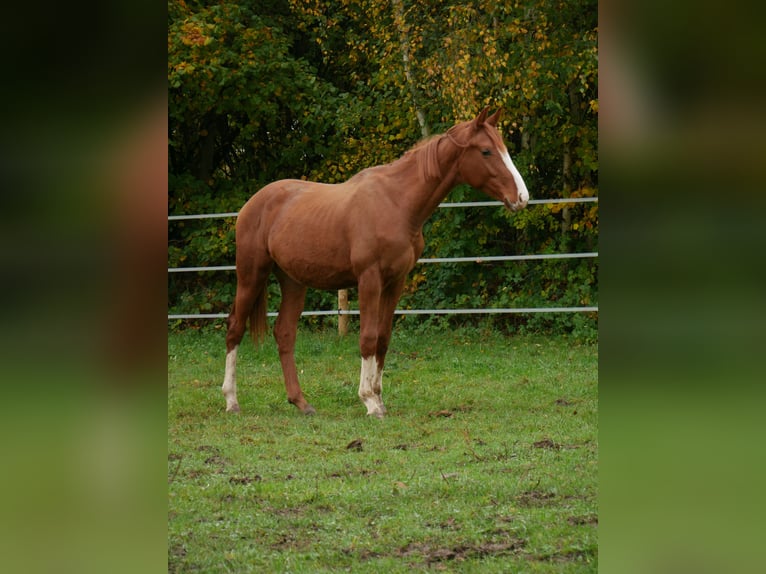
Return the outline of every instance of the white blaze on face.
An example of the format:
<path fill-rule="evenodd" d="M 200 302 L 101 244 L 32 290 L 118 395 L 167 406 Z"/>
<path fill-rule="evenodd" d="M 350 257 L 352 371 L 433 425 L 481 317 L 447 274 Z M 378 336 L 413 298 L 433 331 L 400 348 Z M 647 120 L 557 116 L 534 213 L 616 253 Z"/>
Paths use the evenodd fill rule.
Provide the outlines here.
<path fill-rule="evenodd" d="M 517 203 L 523 206 L 526 205 L 529 200 L 529 193 L 521 175 L 516 168 L 506 149 L 498 150 L 505 165 L 513 176 L 518 192 L 518 199 Z"/>

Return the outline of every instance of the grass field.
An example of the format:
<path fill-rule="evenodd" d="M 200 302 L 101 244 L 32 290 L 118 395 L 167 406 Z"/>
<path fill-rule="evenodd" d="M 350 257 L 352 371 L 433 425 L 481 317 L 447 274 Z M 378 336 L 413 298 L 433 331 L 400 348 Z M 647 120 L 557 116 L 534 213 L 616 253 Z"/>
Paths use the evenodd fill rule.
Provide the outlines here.
<path fill-rule="evenodd" d="M 414 570 L 469 572 L 597 572 L 597 515 L 597 345 L 581 345 L 563 337 L 507 337 L 477 330 L 438 331 L 396 327 L 384 374 L 384 398 L 389 414 L 385 420 L 369 419 L 357 395 L 360 364 L 356 336 L 300 331 L 296 356 L 304 393 L 319 414 L 307 418 L 287 403 L 274 341 L 257 349 L 245 339 L 239 351 L 238 392 L 242 413 L 225 414 L 221 386 L 224 366 L 224 334 L 221 330 L 187 331 L 168 336 L 168 572 L 407 572 Z"/>

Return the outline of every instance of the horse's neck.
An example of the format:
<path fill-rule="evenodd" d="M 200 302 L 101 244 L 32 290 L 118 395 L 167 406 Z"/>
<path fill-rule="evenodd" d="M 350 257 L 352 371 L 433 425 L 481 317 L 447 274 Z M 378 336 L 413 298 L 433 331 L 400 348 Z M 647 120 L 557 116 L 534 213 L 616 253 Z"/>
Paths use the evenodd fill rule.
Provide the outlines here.
<path fill-rule="evenodd" d="M 444 158 L 440 163 L 440 169 L 441 177 L 425 179 L 414 157 L 407 169 L 414 171 L 412 178 L 417 184 L 400 191 L 405 197 L 404 208 L 407 216 L 410 220 L 412 226 L 419 230 L 438 207 L 442 201 L 457 183 L 457 153 L 443 153 Z M 439 145 L 440 141 L 435 141 L 430 145 Z"/>

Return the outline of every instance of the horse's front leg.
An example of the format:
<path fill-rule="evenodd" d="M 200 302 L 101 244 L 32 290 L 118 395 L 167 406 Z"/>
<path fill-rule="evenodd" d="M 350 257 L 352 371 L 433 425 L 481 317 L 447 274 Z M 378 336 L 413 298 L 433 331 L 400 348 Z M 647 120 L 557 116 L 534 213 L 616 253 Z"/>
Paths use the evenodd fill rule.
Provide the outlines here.
<path fill-rule="evenodd" d="M 373 384 L 373 389 L 380 399 L 380 406 L 383 413 L 387 412 L 382 400 L 382 383 L 383 371 L 391 337 L 394 317 L 396 307 L 403 291 L 406 277 L 402 277 L 401 279 L 391 284 L 382 292 L 380 302 L 378 313 L 378 334 L 376 352 L 377 369 L 376 380 Z"/>
<path fill-rule="evenodd" d="M 392 330 L 394 312 L 404 286 L 404 278 L 391 284 L 381 291 L 376 301 L 369 301 L 366 307 L 368 317 L 362 320 L 363 325 L 360 332 L 360 346 L 362 353 L 362 365 L 361 370 L 359 396 L 368 409 L 368 415 L 383 418 L 387 411 L 382 399 L 382 380 L 384 367 Z M 362 298 L 360 289 L 360 309 L 362 309 Z"/>
<path fill-rule="evenodd" d="M 381 303 L 382 282 L 380 276 L 376 271 L 371 269 L 361 275 L 359 281 L 360 331 L 359 341 L 361 357 L 360 385 L 358 394 L 360 399 L 367 408 L 367 415 L 383 418 L 386 411 L 382 401 L 382 367 L 378 363 L 377 349 L 378 345 L 378 316 Z"/>

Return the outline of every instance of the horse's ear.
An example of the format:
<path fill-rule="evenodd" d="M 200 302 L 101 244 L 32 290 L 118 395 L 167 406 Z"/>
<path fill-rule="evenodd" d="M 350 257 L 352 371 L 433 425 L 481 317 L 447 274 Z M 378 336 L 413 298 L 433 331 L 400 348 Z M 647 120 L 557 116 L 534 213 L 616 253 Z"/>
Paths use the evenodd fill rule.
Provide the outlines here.
<path fill-rule="evenodd" d="M 483 125 L 486 119 L 488 112 L 489 107 L 485 107 L 474 120 L 474 124 L 477 128 Z"/>
<path fill-rule="evenodd" d="M 502 112 L 502 107 L 500 107 L 493 115 L 489 117 L 486 121 L 490 126 L 496 127 Z"/>

